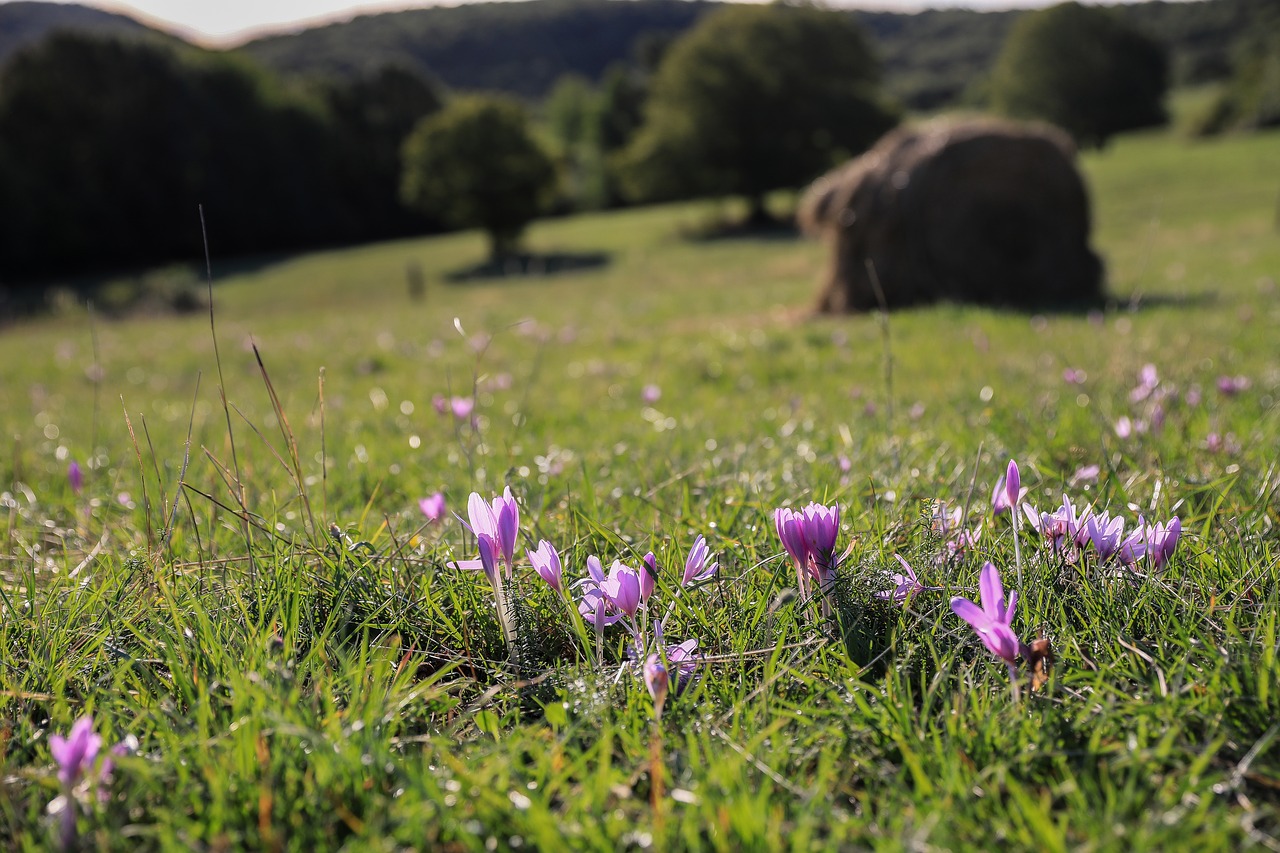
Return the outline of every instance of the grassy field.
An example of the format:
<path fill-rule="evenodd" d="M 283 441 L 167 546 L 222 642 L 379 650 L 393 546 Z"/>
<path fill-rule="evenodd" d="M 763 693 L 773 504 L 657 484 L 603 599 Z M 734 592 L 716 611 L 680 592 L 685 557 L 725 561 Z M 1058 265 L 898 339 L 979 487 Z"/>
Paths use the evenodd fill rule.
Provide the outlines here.
<path fill-rule="evenodd" d="M 717 211 L 712 205 L 667 206 L 544 222 L 528 238 L 538 252 L 607 253 L 607 265 L 571 274 L 450 284 L 446 274 L 480 260 L 484 242 L 473 233 L 242 263 L 218 258 L 216 212 L 210 211 L 217 349 L 207 314 L 108 321 L 81 312 L 5 329 L 0 336 L 0 538 L 0 846 L 39 851 L 68 838 L 101 849 L 1041 849 L 1280 849 L 1280 663 L 1277 659 L 1280 450 L 1280 134 L 1204 143 L 1135 135 L 1085 159 L 1114 307 L 1102 314 L 1039 316 L 947 305 L 877 317 L 808 318 L 823 247 L 794 239 L 684 240 Z M 584 577 L 589 554 L 635 566 L 651 550 L 662 570 L 642 623 L 648 644 L 660 615 L 669 644 L 694 638 L 703 657 L 658 720 L 620 624 L 597 636 L 523 557 L 542 538 L 559 548 L 567 581 Z M 1049 512 L 1067 495 L 1135 522 L 1180 517 L 1184 534 L 1169 565 L 1122 569 L 1064 557 L 1023 526 L 1017 560 L 1008 516 L 991 519 L 991 492 L 1010 457 L 1019 461 L 1028 501 Z M 1050 641 L 1056 658 L 1048 684 L 1015 697 L 1009 674 L 948 605 L 952 595 L 977 600 L 979 567 L 989 559 L 1020 594 L 1013 630 Z M 490 498 L 509 486 L 520 506 L 521 547 L 505 596 L 515 638 L 508 648 L 486 576 L 446 565 L 476 556 L 476 541 L 453 516 L 428 521 L 417 503 L 437 491 L 464 519 L 470 491 Z M 850 550 L 828 595 L 804 603 L 774 527 L 773 509 L 813 501 L 842 508 L 838 548 Z M 94 790 L 60 783 L 50 741 L 89 714 L 106 747 L 136 736 L 137 745 Z M 927 517 L 935 500 L 965 508 L 978 545 L 952 558 Z M 720 567 L 713 581 L 682 588 L 685 553 L 702 534 Z M 900 553 L 930 587 L 902 605 L 878 597 L 898 569 Z M 426 299 L 408 298 L 408 267 L 426 277 Z M 450 397 L 474 399 L 474 414 L 460 420 L 447 410 Z M 85 473 L 81 491 L 67 477 L 73 460 Z"/>

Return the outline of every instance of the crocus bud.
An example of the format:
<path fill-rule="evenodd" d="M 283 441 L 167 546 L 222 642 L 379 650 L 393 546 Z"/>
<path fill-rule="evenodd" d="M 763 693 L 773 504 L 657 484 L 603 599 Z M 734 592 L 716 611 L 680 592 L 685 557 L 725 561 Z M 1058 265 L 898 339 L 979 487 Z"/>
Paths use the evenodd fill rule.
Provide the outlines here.
<path fill-rule="evenodd" d="M 656 586 L 656 580 L 659 573 L 659 568 L 654 554 L 650 552 L 643 557 L 642 566 L 639 571 L 639 578 L 640 600 L 642 604 L 646 603 Z"/>
<path fill-rule="evenodd" d="M 643 675 L 646 686 L 654 701 L 655 715 L 660 719 L 669 688 L 669 678 L 667 670 L 662 664 L 659 655 L 649 655 L 643 668 Z"/>
<path fill-rule="evenodd" d="M 68 467 L 67 477 L 70 485 L 74 493 L 78 494 L 82 491 L 84 483 L 84 473 L 79 463 L 73 460 Z"/>

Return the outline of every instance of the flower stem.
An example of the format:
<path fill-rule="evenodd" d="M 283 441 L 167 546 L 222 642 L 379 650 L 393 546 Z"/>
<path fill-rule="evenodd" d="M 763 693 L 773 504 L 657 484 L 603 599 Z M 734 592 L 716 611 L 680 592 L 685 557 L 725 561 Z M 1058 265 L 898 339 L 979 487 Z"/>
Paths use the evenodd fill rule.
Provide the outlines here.
<path fill-rule="evenodd" d="M 1020 525 L 1020 520 L 1016 513 L 1017 508 L 1015 506 L 1011 514 L 1012 527 L 1018 582 L 1018 594 L 1020 598 L 1024 597 L 1023 574 L 1023 570 L 1018 533 Z"/>

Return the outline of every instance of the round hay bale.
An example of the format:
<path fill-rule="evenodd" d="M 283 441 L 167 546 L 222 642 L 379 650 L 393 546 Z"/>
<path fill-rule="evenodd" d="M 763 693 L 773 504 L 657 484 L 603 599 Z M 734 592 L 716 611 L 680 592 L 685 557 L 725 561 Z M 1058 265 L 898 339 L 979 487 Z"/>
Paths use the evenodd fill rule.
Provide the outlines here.
<path fill-rule="evenodd" d="M 1032 308 L 1082 306 L 1102 301 L 1102 263 L 1089 246 L 1090 216 L 1087 189 L 1075 165 L 1075 148 L 1065 133 L 1048 126 L 984 119 L 948 120 L 891 132 L 866 153 L 815 181 L 804 194 L 796 218 L 806 232 L 827 238 L 831 249 L 817 306 L 820 312 L 851 312 L 945 300 Z"/>

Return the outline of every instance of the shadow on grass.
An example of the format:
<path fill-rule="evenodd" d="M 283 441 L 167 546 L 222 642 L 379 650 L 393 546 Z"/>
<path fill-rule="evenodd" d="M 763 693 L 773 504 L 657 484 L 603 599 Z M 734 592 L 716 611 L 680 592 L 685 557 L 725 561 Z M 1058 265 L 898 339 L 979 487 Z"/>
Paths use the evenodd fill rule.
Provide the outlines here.
<path fill-rule="evenodd" d="M 490 259 L 485 262 L 446 273 L 444 278 L 447 283 L 493 283 L 510 280 L 539 277 L 598 269 L 608 265 L 612 258 L 611 253 L 599 252 L 583 253 L 518 253 L 499 259 Z"/>
<path fill-rule="evenodd" d="M 774 220 L 763 222 L 737 221 L 717 219 L 684 226 L 679 229 L 678 236 L 682 239 L 695 243 L 740 240 L 763 241 L 793 241 L 801 238 L 801 232 L 792 220 Z"/>
<path fill-rule="evenodd" d="M 1220 295 L 1215 291 L 1203 291 L 1194 293 L 1172 294 L 1151 294 L 1135 293 L 1125 297 L 1116 296 L 1109 300 L 1106 306 L 1108 310 L 1133 312 L 1161 308 L 1194 308 L 1216 304 L 1220 299 Z"/>
<path fill-rule="evenodd" d="M 1124 296 L 1109 294 L 1098 299 L 1019 304 L 982 300 L 965 300 L 952 296 L 946 296 L 933 300 L 924 300 L 890 307 L 890 313 L 896 315 L 930 311 L 939 308 L 972 308 L 983 309 L 1002 314 L 1017 315 L 1033 318 L 1038 316 L 1077 317 L 1100 321 L 1108 317 L 1160 309 L 1197 309 L 1217 304 L 1222 298 L 1216 291 L 1203 291 L 1198 293 L 1175 294 L 1136 294 Z M 812 309 L 806 314 L 811 318 L 873 316 L 879 312 L 875 309 L 834 312 Z"/>

